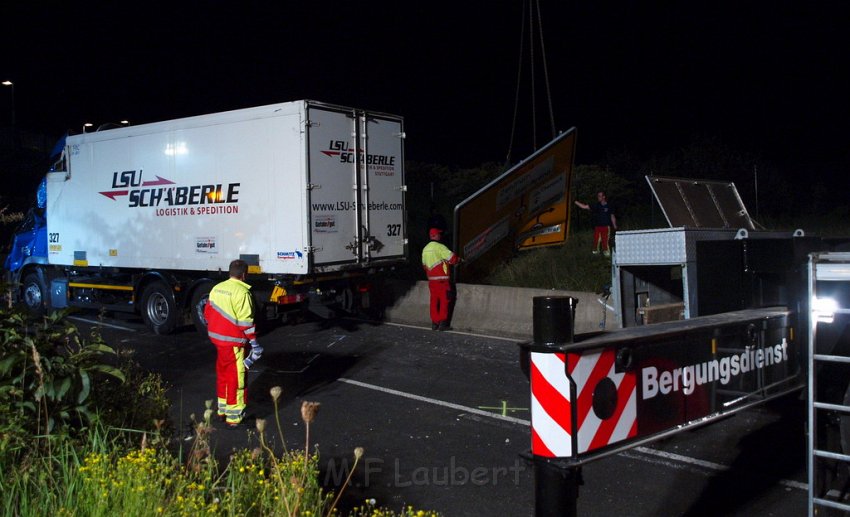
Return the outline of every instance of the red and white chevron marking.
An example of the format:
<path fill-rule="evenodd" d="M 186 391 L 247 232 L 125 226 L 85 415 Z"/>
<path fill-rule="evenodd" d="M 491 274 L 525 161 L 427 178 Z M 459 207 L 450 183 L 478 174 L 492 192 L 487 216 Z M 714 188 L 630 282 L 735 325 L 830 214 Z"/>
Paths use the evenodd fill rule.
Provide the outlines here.
<path fill-rule="evenodd" d="M 636 374 L 632 372 L 615 373 L 615 350 L 612 348 L 601 351 L 586 353 L 582 355 L 572 354 L 568 356 L 570 376 L 576 384 L 578 399 L 577 403 L 578 453 L 587 452 L 636 436 L 637 432 L 637 393 Z M 616 407 L 612 415 L 603 421 L 592 409 L 594 390 L 598 383 L 605 378 L 611 379 L 617 389 Z"/>
<path fill-rule="evenodd" d="M 573 455 L 572 446 L 572 420 L 570 383 L 566 374 L 565 353 L 543 353 L 531 352 L 531 419 L 532 453 L 537 456 L 552 457 L 569 457 Z"/>
<path fill-rule="evenodd" d="M 634 372 L 615 373 L 615 349 L 608 349 L 601 351 L 593 351 L 581 354 L 545 353 L 531 352 L 531 380 L 532 454 L 545 457 L 568 457 L 597 449 L 637 435 L 637 401 L 636 376 Z M 600 418 L 593 409 L 593 399 L 594 391 L 601 380 L 606 378 L 610 379 L 616 388 L 616 406 L 612 415 L 605 419 Z M 573 434 L 577 439 L 577 449 L 573 450 Z"/>

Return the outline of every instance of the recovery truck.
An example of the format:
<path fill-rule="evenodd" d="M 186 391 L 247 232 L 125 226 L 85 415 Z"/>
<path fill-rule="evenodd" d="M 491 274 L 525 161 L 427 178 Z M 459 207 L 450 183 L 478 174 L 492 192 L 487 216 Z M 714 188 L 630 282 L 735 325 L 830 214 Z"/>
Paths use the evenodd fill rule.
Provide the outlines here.
<path fill-rule="evenodd" d="M 97 308 L 138 313 L 154 332 L 164 335 L 189 322 L 204 330 L 203 309 L 211 286 L 227 277 L 229 263 L 238 257 L 249 263 L 249 277 L 260 317 L 279 317 L 294 309 L 308 309 L 328 315 L 328 310 L 375 310 L 380 274 L 407 261 L 403 119 L 398 116 L 304 100 L 67 136 L 61 157 L 46 175 L 37 194 L 37 204 L 13 239 L 5 265 L 7 282 L 19 287 L 12 293 L 36 313 L 67 307 Z"/>
<path fill-rule="evenodd" d="M 571 323 L 575 300 L 567 297 L 535 298 L 533 343 L 522 344 L 521 364 L 531 381 L 531 452 L 535 465 L 536 515 L 574 515 L 582 464 L 709 423 L 770 400 L 809 388 L 809 432 L 810 502 L 850 510 L 844 499 L 850 486 L 831 498 L 828 472 L 839 473 L 831 479 L 845 479 L 850 470 L 836 470 L 835 461 L 850 464 L 850 256 L 847 241 L 809 236 L 802 231 L 776 232 L 757 229 L 732 183 L 671 178 L 646 178 L 671 227 L 617 232 L 612 260 L 611 300 L 616 316 L 615 329 L 574 336 Z M 840 444 L 837 450 L 827 450 L 826 443 Z M 822 438 L 830 434 L 841 439 Z"/>

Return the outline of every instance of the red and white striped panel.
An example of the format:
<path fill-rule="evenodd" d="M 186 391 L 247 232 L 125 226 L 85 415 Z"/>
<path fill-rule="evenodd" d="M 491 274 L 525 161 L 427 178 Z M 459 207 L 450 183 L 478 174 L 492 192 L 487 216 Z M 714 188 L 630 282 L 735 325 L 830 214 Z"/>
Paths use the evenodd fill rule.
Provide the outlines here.
<path fill-rule="evenodd" d="M 531 352 L 531 382 L 532 454 L 545 457 L 568 457 L 586 452 L 636 436 L 637 432 L 636 407 L 636 376 L 634 372 L 614 373 L 615 349 L 607 349 L 583 354 L 543 353 Z M 612 415 L 602 420 L 594 411 L 592 406 L 594 389 L 603 378 L 610 378 L 617 390 L 616 407 Z M 577 428 L 577 450 L 573 451 L 571 439 Z M 572 381 L 575 385 L 576 394 L 575 401 L 570 388 Z M 572 420 L 573 404 L 575 404 L 576 422 Z"/>
<path fill-rule="evenodd" d="M 566 375 L 565 353 L 545 353 L 531 352 L 531 391 L 532 453 L 537 456 L 550 457 L 572 457 L 572 427 L 570 383 Z"/>
<path fill-rule="evenodd" d="M 569 354 L 568 359 L 570 376 L 576 384 L 577 402 L 578 454 L 588 452 L 626 439 L 637 435 L 637 393 L 635 372 L 627 372 L 615 373 L 615 348 L 586 353 L 582 355 Z M 605 378 L 609 378 L 617 389 L 616 408 L 610 417 L 603 420 L 592 409 L 594 391 L 598 383 Z"/>

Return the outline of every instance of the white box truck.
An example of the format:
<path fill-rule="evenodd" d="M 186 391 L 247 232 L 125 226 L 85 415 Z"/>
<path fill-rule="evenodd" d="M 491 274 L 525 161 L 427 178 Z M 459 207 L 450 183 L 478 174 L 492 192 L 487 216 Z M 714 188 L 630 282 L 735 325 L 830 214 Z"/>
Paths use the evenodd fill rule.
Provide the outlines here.
<path fill-rule="evenodd" d="M 20 286 L 17 294 L 31 310 L 42 311 L 70 306 L 136 311 L 156 333 L 165 334 L 190 321 L 203 330 L 202 310 L 211 285 L 225 278 L 232 259 L 246 259 L 257 303 L 269 317 L 284 314 L 288 308 L 326 307 L 326 301 L 348 310 L 368 307 L 378 273 L 406 261 L 406 237 L 403 118 L 397 116 L 304 100 L 68 136 L 61 157 L 41 184 L 38 206 L 16 236 L 6 262 L 7 280 Z"/>

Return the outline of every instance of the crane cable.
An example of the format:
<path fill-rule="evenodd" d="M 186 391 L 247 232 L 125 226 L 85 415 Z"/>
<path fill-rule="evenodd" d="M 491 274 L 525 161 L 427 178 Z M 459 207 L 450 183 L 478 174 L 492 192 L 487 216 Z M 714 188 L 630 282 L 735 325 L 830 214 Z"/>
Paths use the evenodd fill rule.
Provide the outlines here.
<path fill-rule="evenodd" d="M 514 109 L 509 143 L 508 150 L 505 162 L 505 168 L 507 169 L 511 162 L 511 157 L 513 145 L 517 124 L 517 120 L 519 101 L 523 59 L 524 47 L 524 35 L 526 22 L 525 19 L 525 9 L 523 9 L 521 25 L 518 62 Z"/>
<path fill-rule="evenodd" d="M 542 18 L 539 0 L 526 0 L 528 8 L 528 22 L 526 22 L 525 5 L 523 9 L 520 34 L 519 55 L 514 109 L 509 146 L 506 158 L 506 168 L 510 165 L 517 125 L 524 53 L 524 44 L 526 23 L 529 28 L 531 84 L 532 141 L 534 150 L 537 151 L 536 104 L 536 89 L 534 69 L 534 10 L 536 6 L 537 22 L 547 98 L 552 138 L 556 136 L 553 107 L 543 33 Z"/>
<path fill-rule="evenodd" d="M 539 5 L 539 0 L 535 0 L 537 4 L 538 23 L 539 31 L 542 60 L 548 105 L 549 109 L 551 136 L 553 140 L 556 136 L 553 107 L 548 70 L 543 33 L 542 17 Z"/>

